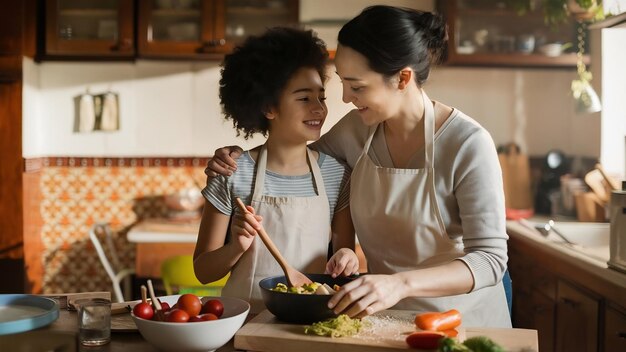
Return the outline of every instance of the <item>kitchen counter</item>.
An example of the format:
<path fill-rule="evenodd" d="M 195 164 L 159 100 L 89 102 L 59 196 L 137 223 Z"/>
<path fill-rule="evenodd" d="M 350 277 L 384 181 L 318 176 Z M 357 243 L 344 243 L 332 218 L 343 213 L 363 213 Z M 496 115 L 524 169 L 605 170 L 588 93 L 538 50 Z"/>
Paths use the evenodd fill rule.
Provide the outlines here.
<path fill-rule="evenodd" d="M 546 258 L 546 265 L 549 265 L 550 269 L 569 276 L 574 276 L 585 282 L 599 294 L 622 306 L 626 306 L 626 274 L 619 272 L 608 267 L 607 263 L 596 256 L 585 254 L 583 250 L 573 248 L 562 243 L 550 240 L 527 228 L 516 221 L 507 221 L 507 231 L 510 237 L 511 246 L 521 246 L 532 250 Z"/>

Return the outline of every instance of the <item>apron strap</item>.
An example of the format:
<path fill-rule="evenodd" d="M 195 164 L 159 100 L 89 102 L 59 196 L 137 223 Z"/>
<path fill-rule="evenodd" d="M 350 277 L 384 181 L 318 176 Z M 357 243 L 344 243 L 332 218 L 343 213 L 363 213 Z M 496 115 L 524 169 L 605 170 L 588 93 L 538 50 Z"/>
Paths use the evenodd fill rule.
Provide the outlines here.
<path fill-rule="evenodd" d="M 434 168 L 434 141 L 435 121 L 434 110 L 432 102 L 428 97 L 423 89 L 421 89 L 422 94 L 424 109 L 424 116 L 425 158 L 425 168 Z"/>
<path fill-rule="evenodd" d="M 261 148 L 257 162 L 256 175 L 252 199 L 258 201 L 260 200 L 263 194 L 267 162 L 267 148 L 264 143 Z M 311 150 L 307 147 L 306 149 L 307 153 L 307 162 L 312 173 L 314 186 L 317 191 L 318 195 L 326 195 L 325 187 L 319 166 L 313 155 Z"/>
<path fill-rule="evenodd" d="M 307 146 L 307 160 L 311 170 L 313 176 L 313 180 L 316 191 L 317 189 L 318 196 L 322 195 L 326 195 L 325 185 L 321 174 L 321 170 L 311 150 Z"/>
<path fill-rule="evenodd" d="M 266 172 L 267 156 L 267 148 L 265 144 L 263 144 L 259 153 L 256 170 L 256 174 L 253 193 L 252 200 L 260 200 L 263 194 L 265 177 Z"/>

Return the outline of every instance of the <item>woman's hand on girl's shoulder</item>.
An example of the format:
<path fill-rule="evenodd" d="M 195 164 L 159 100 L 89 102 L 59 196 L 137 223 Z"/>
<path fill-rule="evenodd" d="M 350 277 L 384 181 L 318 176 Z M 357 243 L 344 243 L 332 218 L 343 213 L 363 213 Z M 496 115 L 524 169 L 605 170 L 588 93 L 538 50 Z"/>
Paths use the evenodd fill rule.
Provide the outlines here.
<path fill-rule="evenodd" d="M 215 150 L 214 155 L 208 162 L 205 170 L 204 171 L 208 178 L 209 179 L 218 176 L 218 175 L 229 176 L 237 169 L 237 164 L 236 160 L 242 155 L 243 149 L 238 146 L 227 146 Z"/>

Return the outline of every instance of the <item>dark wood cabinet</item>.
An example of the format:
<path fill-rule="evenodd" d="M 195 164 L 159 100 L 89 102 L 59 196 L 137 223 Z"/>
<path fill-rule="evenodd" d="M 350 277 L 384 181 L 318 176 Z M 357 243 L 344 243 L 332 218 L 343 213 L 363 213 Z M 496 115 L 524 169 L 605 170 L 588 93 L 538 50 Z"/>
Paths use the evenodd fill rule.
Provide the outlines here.
<path fill-rule="evenodd" d="M 626 310 L 616 305 L 610 303 L 606 306 L 604 321 L 604 351 L 626 351 Z"/>
<path fill-rule="evenodd" d="M 506 229 L 510 236 L 509 243 L 509 269 L 513 285 L 513 311 L 512 319 L 514 327 L 538 329 L 539 351 L 590 351 L 609 352 L 626 351 L 626 278 L 622 274 L 607 268 L 606 264 L 598 263 L 575 256 L 546 245 L 543 241 L 530 239 L 534 236 L 519 234 L 520 228 L 509 224 Z"/>
<path fill-rule="evenodd" d="M 515 327 L 538 329 L 539 351 L 553 351 L 555 342 L 556 292 L 557 280 L 555 276 L 544 270 L 512 248 L 509 252 L 509 267 L 513 284 L 513 323 Z"/>
<path fill-rule="evenodd" d="M 554 25 L 546 24 L 542 8 L 537 8 L 524 14 L 520 14 L 509 6 L 514 2 L 498 1 L 487 1 L 452 0 L 448 1 L 439 1 L 439 10 L 448 23 L 449 35 L 449 42 L 446 54 L 447 58 L 446 63 L 450 65 L 469 66 L 547 67 L 576 67 L 576 57 L 578 23 L 572 19 L 562 24 Z M 589 63 L 589 56 L 584 56 L 585 63 Z"/>
<path fill-rule="evenodd" d="M 599 320 L 599 300 L 595 297 L 563 281 L 558 281 L 558 293 L 556 327 L 556 352 L 585 351 L 593 352 L 599 350 L 598 340 Z"/>
<path fill-rule="evenodd" d="M 131 58 L 135 56 L 134 35 L 134 0 L 46 0 L 44 8 L 45 14 L 45 44 L 43 57 L 86 57 Z"/>
<path fill-rule="evenodd" d="M 274 26 L 298 26 L 299 0 L 45 0 L 40 10 L 45 14 L 45 20 L 43 52 L 38 55 L 39 60 L 54 59 L 93 59 L 106 60 L 143 58 L 176 59 L 220 59 L 248 36 L 262 33 L 266 28 Z"/>

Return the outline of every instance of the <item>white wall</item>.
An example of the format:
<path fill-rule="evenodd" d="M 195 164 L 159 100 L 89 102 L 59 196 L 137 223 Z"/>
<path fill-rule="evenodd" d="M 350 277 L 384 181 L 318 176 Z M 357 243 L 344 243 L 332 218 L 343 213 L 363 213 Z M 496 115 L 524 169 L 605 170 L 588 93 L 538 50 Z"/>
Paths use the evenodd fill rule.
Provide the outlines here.
<path fill-rule="evenodd" d="M 624 176 L 626 174 L 626 63 L 626 23 L 619 28 L 608 28 L 602 30 L 602 75 L 601 79 L 602 89 L 601 97 L 603 105 L 601 135 L 602 133 L 601 154 L 601 160 L 608 172 Z"/>
<path fill-rule="evenodd" d="M 25 157 L 50 156 L 202 156 L 211 155 L 217 147 L 236 143 L 246 148 L 262 143 L 260 136 L 247 142 L 237 137 L 231 122 L 226 122 L 222 117 L 218 99 L 219 64 L 163 61 L 137 61 L 133 63 L 84 63 L 46 62 L 38 65 L 25 58 L 24 63 L 24 86 L 23 149 Z M 575 70 L 470 68 L 442 67 L 434 71 L 426 88 L 430 98 L 460 109 L 477 120 L 489 130 L 497 144 L 515 141 L 532 155 L 541 155 L 555 147 L 569 154 L 600 157 L 600 120 L 586 115 L 576 115 L 569 93 L 570 82 L 575 76 Z M 72 133 L 74 121 L 73 98 L 88 88 L 95 94 L 110 89 L 120 94 L 121 129 L 117 132 Z M 327 19 L 339 21 L 356 15 L 363 7 L 384 1 L 366 0 L 301 0 L 301 20 L 305 22 Z M 332 74 L 327 86 L 329 116 L 323 130 L 327 131 L 351 107 L 341 102 L 341 87 L 336 76 Z M 434 10 L 434 0 L 385 0 L 388 4 Z M 327 40 L 332 40 L 339 28 L 335 24 L 327 29 Z"/>
<path fill-rule="evenodd" d="M 217 63 L 193 63 L 142 61 L 134 63 L 70 63 L 48 62 L 37 65 L 25 58 L 24 67 L 24 157 L 64 155 L 85 156 L 210 155 L 216 147 L 237 143 L 247 148 L 262 143 L 261 137 L 248 142 L 237 138 L 231 123 L 222 118 L 218 97 L 219 67 Z M 514 140 L 523 145 L 533 155 L 545 154 L 550 148 L 559 148 L 569 154 L 599 156 L 599 120 L 585 115 L 576 115 L 569 95 L 569 84 L 574 75 L 573 70 L 543 70 L 456 68 L 442 67 L 434 71 L 426 88 L 431 98 L 460 109 L 477 120 L 489 130 L 497 144 Z M 120 94 L 121 130 L 116 132 L 73 133 L 74 113 L 73 97 L 88 89 L 95 93 L 112 89 Z M 324 132 L 351 108 L 341 101 L 341 87 L 336 76 L 332 75 L 327 87 L 328 93 L 329 118 L 325 126 Z"/>

